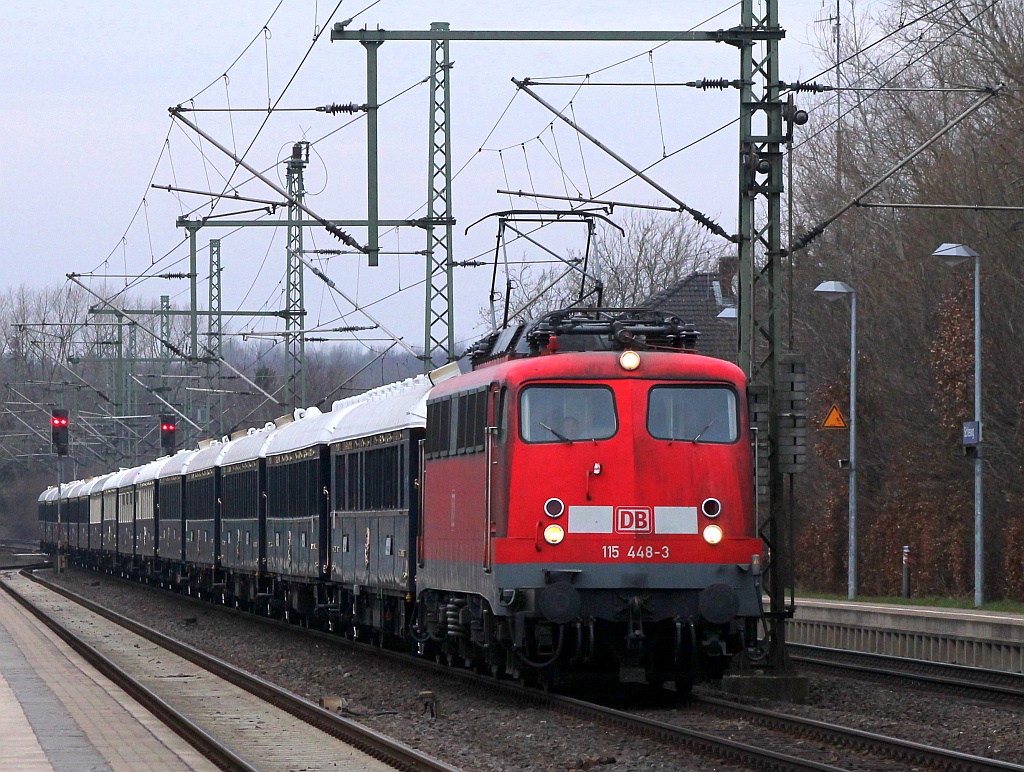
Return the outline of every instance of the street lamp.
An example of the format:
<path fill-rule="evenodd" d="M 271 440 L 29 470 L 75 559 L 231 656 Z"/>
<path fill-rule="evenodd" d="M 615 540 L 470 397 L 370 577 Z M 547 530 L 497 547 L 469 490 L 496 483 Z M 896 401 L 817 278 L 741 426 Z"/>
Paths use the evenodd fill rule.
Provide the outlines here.
<path fill-rule="evenodd" d="M 959 244 L 943 243 L 932 254 L 949 267 L 953 267 L 973 258 L 974 262 L 974 422 L 975 426 L 974 495 L 974 547 L 975 579 L 974 602 L 976 607 L 982 606 L 984 599 L 983 515 L 982 459 L 981 346 L 980 273 L 980 255 L 967 245 Z"/>
<path fill-rule="evenodd" d="M 855 600 L 858 586 L 857 561 L 857 535 L 856 464 L 856 392 L 857 320 L 856 292 L 853 287 L 841 281 L 825 281 L 818 285 L 814 291 L 823 295 L 826 300 L 833 301 L 849 294 L 851 305 L 850 371 L 849 446 L 848 470 L 849 474 L 848 514 L 848 599 Z"/>

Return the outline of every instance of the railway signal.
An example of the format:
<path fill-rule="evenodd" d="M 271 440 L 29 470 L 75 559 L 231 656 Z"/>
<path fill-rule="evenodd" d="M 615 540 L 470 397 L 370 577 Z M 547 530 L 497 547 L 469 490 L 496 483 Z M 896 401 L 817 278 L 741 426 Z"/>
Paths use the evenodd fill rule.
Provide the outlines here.
<path fill-rule="evenodd" d="M 57 408 L 51 410 L 51 436 L 53 452 L 60 456 L 64 456 L 69 454 L 69 411 L 66 409 Z"/>
<path fill-rule="evenodd" d="M 176 423 L 173 414 L 160 414 L 160 438 L 162 451 L 170 455 L 174 454 L 176 450 Z"/>

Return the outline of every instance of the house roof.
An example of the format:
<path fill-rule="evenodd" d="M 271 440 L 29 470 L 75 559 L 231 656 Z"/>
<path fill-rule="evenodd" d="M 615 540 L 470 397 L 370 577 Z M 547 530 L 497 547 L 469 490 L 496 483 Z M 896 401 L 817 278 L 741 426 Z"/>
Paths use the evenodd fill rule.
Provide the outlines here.
<path fill-rule="evenodd" d="M 733 362 L 737 361 L 736 321 L 716 318 L 724 308 L 735 307 L 736 296 L 732 286 L 732 274 L 721 272 L 703 272 L 692 274 L 644 300 L 640 305 L 675 315 L 687 323 L 692 323 L 700 334 L 697 345 L 699 353 Z"/>

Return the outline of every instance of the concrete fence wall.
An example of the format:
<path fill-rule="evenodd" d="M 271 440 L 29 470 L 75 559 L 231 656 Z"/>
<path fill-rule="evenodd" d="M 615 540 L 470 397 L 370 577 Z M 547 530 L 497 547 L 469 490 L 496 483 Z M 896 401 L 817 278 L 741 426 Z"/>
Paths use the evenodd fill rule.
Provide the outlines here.
<path fill-rule="evenodd" d="M 1011 615 L 982 612 L 872 606 L 820 601 L 798 601 L 796 614 L 787 627 L 787 640 L 791 642 L 837 648 L 1020 673 L 1024 672 L 1024 619 Z"/>

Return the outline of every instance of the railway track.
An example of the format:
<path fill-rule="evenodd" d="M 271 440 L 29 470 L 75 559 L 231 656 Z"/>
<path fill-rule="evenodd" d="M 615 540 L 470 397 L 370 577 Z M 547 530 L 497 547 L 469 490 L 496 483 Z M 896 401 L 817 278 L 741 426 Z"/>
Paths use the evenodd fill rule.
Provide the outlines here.
<path fill-rule="evenodd" d="M 108 677 L 221 768 L 231 770 L 308 769 L 335 768 L 408 770 L 412 772 L 456 769 L 414 749 L 338 715 L 204 653 L 32 575 L 35 584 L 7 577 L 0 586 Z M 68 611 L 67 598 L 82 608 Z M 54 593 L 64 596 L 54 603 Z"/>
<path fill-rule="evenodd" d="M 1000 671 L 915 659 L 800 644 L 788 644 L 791 660 L 802 667 L 821 672 L 882 682 L 910 683 L 944 693 L 1024 706 L 1024 675 L 1007 671 Z"/>
<path fill-rule="evenodd" d="M 27 568 L 31 570 L 48 567 L 53 564 L 49 556 L 39 553 L 39 543 L 23 540 L 4 539 L 0 541 L 0 570 L 18 570 Z"/>
<path fill-rule="evenodd" d="M 449 667 L 398 652 L 383 650 L 327 633 L 303 629 L 305 633 L 338 646 L 372 650 L 372 657 L 389 657 L 408 666 L 434 671 L 447 677 L 476 684 L 489 692 L 497 691 L 505 700 L 550 709 L 609 725 L 627 734 L 647 736 L 657 741 L 751 767 L 773 769 L 826 770 L 852 769 L 901 770 L 911 767 L 951 770 L 1024 770 L 1024 766 L 933 747 L 881 735 L 707 697 L 690 697 L 682 702 L 682 710 L 674 710 L 669 721 L 657 716 L 643 715 L 574 698 L 542 692 L 513 683 Z M 233 614 L 242 613 L 188 597 L 191 602 Z M 259 617 L 261 622 L 293 630 L 297 627 L 280 621 Z M 853 755 L 858 759 L 852 767 L 848 761 Z"/>

